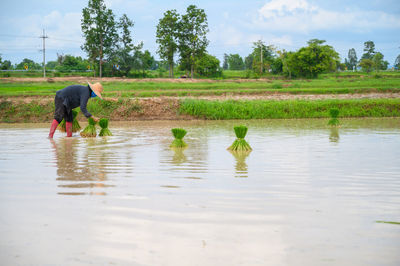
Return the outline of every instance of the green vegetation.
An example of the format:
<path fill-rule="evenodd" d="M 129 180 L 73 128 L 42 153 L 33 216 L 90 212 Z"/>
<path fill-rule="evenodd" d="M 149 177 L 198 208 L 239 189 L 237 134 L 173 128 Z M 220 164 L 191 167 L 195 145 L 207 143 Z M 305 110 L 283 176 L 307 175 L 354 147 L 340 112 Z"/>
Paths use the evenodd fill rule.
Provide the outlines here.
<path fill-rule="evenodd" d="M 400 222 L 386 221 L 376 221 L 376 223 L 382 223 L 389 224 L 400 225 Z"/>
<path fill-rule="evenodd" d="M 236 100 L 218 101 L 214 101 L 186 99 L 181 102 L 180 109 L 180 113 L 194 116 L 199 118 L 208 119 L 279 119 L 302 118 L 324 118 L 329 116 L 329 110 L 333 108 L 340 108 L 341 112 L 340 117 L 396 117 L 400 116 L 400 99 L 362 99 L 340 100 L 285 100 L 281 101 L 269 100 L 235 101 Z"/>
<path fill-rule="evenodd" d="M 331 119 L 329 120 L 328 125 L 334 126 L 338 126 L 339 124 L 339 120 L 337 118 L 339 114 L 339 109 L 335 108 L 333 108 L 329 110 L 330 115 Z"/>
<path fill-rule="evenodd" d="M 72 128 L 72 132 L 78 132 L 81 128 L 77 119 L 78 111 L 76 110 L 72 110 L 73 117 Z M 57 128 L 62 132 L 66 132 L 66 122 L 64 118 L 60 123 Z"/>
<path fill-rule="evenodd" d="M 86 127 L 80 134 L 83 137 L 96 137 L 97 133 L 96 132 L 96 126 L 95 128 L 96 123 L 93 118 L 90 117 L 88 120 L 89 124 Z"/>
<path fill-rule="evenodd" d="M 175 139 L 174 140 L 170 146 L 171 147 L 178 148 L 182 148 L 187 146 L 187 144 L 183 141 L 183 137 L 185 136 L 187 132 L 185 129 L 179 128 L 172 128 L 171 131 Z"/>
<path fill-rule="evenodd" d="M 110 130 L 108 128 L 109 120 L 105 118 L 101 118 L 99 121 L 99 124 L 101 128 L 101 130 L 99 134 L 99 136 L 112 136 L 112 134 Z"/>
<path fill-rule="evenodd" d="M 277 92 L 281 93 L 300 94 L 335 94 L 358 93 L 385 92 L 400 92 L 400 71 L 396 74 L 379 74 L 379 76 L 344 75 L 336 77 L 335 75 L 325 75 L 318 79 L 308 80 L 301 79 L 295 80 L 287 80 L 277 79 L 269 80 L 237 81 L 233 80 L 225 81 L 221 80 L 198 82 L 179 82 L 157 81 L 110 82 L 102 82 L 104 89 L 104 96 L 117 98 L 136 97 L 179 96 L 229 95 L 241 95 L 245 94 L 260 95 Z M 71 84 L 71 82 L 12 82 L 0 81 L 0 96 L 40 96 L 49 95 L 53 96 L 55 92 Z"/>
<path fill-rule="evenodd" d="M 234 129 L 235 133 L 237 138 L 233 143 L 228 149 L 228 150 L 235 151 L 250 151 L 252 150 L 250 146 L 246 141 L 245 139 L 244 139 L 247 133 L 248 129 L 246 126 L 242 125 L 240 126 L 235 126 Z"/>

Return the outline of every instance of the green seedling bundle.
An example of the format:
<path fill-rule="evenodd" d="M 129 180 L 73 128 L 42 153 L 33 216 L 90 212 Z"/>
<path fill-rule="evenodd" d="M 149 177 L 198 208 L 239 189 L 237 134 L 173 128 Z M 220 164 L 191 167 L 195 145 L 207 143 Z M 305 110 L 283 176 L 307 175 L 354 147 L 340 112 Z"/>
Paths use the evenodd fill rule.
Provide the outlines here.
<path fill-rule="evenodd" d="M 228 149 L 228 150 L 235 151 L 251 151 L 252 149 L 245 139 L 244 139 L 247 133 L 248 129 L 246 126 L 242 125 L 240 126 L 235 126 L 234 129 L 235 133 L 237 138 L 233 143 Z"/>
<path fill-rule="evenodd" d="M 99 134 L 99 136 L 112 136 L 112 134 L 110 130 L 108 128 L 109 120 L 106 118 L 102 118 L 99 120 L 99 124 L 101 128 L 101 130 Z"/>
<path fill-rule="evenodd" d="M 170 147 L 181 148 L 185 147 L 188 145 L 183 141 L 183 137 L 186 135 L 187 131 L 184 129 L 180 128 L 174 128 L 170 130 L 175 138 Z"/>
<path fill-rule="evenodd" d="M 335 108 L 331 108 L 333 109 L 330 109 L 329 113 L 330 113 L 331 118 L 328 123 L 328 125 L 334 126 L 338 126 L 339 124 L 339 120 L 337 118 L 339 114 L 339 109 Z"/>
<path fill-rule="evenodd" d="M 73 117 L 72 128 L 72 132 L 78 132 L 81 128 L 81 127 L 77 119 L 76 118 L 78 114 L 78 111 L 74 110 L 72 110 Z M 58 129 L 62 132 L 66 132 L 66 122 L 64 118 L 58 126 Z"/>
<path fill-rule="evenodd" d="M 95 128 L 96 123 L 93 118 L 90 117 L 88 120 L 89 123 L 87 127 L 79 134 L 83 137 L 96 137 L 97 133 L 96 132 L 96 126 Z"/>

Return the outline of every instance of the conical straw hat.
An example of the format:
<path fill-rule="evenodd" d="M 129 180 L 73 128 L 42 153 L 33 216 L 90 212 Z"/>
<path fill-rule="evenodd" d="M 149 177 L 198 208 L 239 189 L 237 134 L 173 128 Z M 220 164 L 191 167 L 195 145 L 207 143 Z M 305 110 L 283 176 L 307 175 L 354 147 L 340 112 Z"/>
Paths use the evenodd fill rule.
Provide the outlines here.
<path fill-rule="evenodd" d="M 89 82 L 87 82 L 90 88 L 96 95 L 102 99 L 104 98 L 101 95 L 102 90 L 103 92 L 103 88 L 101 84 L 99 83 L 92 84 Z"/>

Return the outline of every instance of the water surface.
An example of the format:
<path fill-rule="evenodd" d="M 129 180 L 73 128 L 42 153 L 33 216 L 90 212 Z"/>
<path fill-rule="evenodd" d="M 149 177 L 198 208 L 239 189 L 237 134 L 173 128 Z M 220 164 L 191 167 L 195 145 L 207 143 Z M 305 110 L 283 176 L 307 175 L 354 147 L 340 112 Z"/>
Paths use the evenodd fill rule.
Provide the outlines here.
<path fill-rule="evenodd" d="M 329 128 L 326 120 L 189 121 L 159 121 L 120 123 L 109 123 L 114 136 L 105 138 L 84 139 L 75 133 L 73 138 L 66 138 L 64 133 L 56 132 L 53 140 L 47 139 L 49 124 L 0 124 L 0 265 L 7 265 L 303 265 L 400 265 L 400 225 L 375 222 L 378 221 L 400 221 L 400 119 L 344 119 L 340 128 Z M 248 154 L 233 154 L 225 149 L 235 140 L 233 125 L 246 124 L 249 128 L 246 138 L 254 150 Z M 189 146 L 184 150 L 173 150 L 168 147 L 173 139 L 169 129 L 174 127 L 184 127 L 188 132 L 185 139 Z"/>

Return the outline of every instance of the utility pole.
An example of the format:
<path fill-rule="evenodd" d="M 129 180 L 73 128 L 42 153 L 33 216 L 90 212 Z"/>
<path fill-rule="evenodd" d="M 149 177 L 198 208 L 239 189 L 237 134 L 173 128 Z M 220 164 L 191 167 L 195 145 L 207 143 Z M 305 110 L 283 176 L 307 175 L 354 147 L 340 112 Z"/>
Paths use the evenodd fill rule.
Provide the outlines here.
<path fill-rule="evenodd" d="M 45 39 L 49 37 L 45 35 L 45 31 L 43 28 L 43 35 L 38 38 L 42 38 L 43 40 L 43 50 L 42 48 L 43 54 L 43 76 L 45 79 L 46 75 L 45 62 Z"/>
<path fill-rule="evenodd" d="M 261 61 L 260 68 L 260 75 L 262 75 L 263 71 L 263 44 L 261 39 L 260 42 L 260 58 L 261 56 L 260 61 Z"/>

